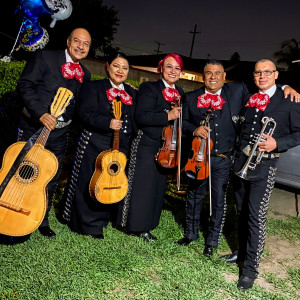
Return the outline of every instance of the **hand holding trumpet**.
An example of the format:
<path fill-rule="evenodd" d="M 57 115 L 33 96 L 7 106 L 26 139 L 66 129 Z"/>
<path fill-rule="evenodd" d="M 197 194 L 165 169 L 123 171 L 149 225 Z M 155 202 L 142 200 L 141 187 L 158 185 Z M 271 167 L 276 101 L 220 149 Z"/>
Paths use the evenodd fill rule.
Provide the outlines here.
<path fill-rule="evenodd" d="M 258 150 L 261 152 L 266 152 L 268 153 L 277 148 L 277 143 L 275 139 L 271 136 L 266 134 L 263 134 L 262 137 L 265 140 L 263 141 L 258 143 Z"/>

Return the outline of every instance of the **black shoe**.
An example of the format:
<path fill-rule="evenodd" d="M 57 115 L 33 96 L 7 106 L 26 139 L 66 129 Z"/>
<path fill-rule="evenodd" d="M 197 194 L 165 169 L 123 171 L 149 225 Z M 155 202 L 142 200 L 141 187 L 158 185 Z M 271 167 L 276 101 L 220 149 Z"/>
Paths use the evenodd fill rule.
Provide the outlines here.
<path fill-rule="evenodd" d="M 220 258 L 225 260 L 228 263 L 236 263 L 237 261 L 238 255 L 238 251 L 237 251 L 233 252 L 233 253 L 221 256 Z"/>
<path fill-rule="evenodd" d="M 247 290 L 253 287 L 253 286 L 255 279 L 242 275 L 239 279 L 239 280 L 237 284 L 238 289 L 243 290 Z"/>
<path fill-rule="evenodd" d="M 215 247 L 208 245 L 206 245 L 204 250 L 203 253 L 204 256 L 208 257 L 212 256 L 214 251 Z"/>
<path fill-rule="evenodd" d="M 189 239 L 190 238 L 183 237 L 183 238 L 177 241 L 176 244 L 185 246 L 190 244 L 193 240 Z"/>
<path fill-rule="evenodd" d="M 43 227 L 39 227 L 39 232 L 44 236 L 48 238 L 52 238 L 56 236 L 55 232 L 52 230 L 51 229 L 49 226 L 45 226 Z"/>
<path fill-rule="evenodd" d="M 95 235 L 91 234 L 90 236 L 94 238 L 95 239 L 104 239 L 104 235 L 102 234 L 97 234 Z"/>
<path fill-rule="evenodd" d="M 1 235 L 0 233 L 0 246 L 1 244 L 10 245 L 14 245 L 18 244 L 23 243 L 29 240 L 30 236 L 30 234 L 23 236 L 9 236 Z"/>
<path fill-rule="evenodd" d="M 157 240 L 157 238 L 149 232 L 145 232 L 143 233 L 142 233 L 139 235 L 142 239 L 143 237 L 143 240 L 148 242 Z"/>

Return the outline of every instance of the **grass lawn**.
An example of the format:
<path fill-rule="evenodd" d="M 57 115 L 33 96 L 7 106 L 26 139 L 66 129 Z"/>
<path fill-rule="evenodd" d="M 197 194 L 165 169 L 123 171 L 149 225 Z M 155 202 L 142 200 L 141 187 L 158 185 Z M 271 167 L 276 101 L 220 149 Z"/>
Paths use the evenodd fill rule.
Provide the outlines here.
<path fill-rule="evenodd" d="M 152 232 L 158 237 L 158 241 L 147 243 L 137 237 L 128 235 L 109 225 L 104 232 L 105 240 L 96 240 L 88 236 L 81 236 L 71 232 L 67 226 L 58 222 L 52 209 L 49 223 L 58 236 L 53 239 L 46 239 L 36 230 L 27 241 L 14 245 L 0 244 L 0 266 L 1 270 L 0 289 L 0 299 L 299 299 L 300 280 L 299 219 L 291 217 L 278 218 L 268 218 L 267 234 L 273 243 L 267 244 L 262 263 L 262 272 L 251 290 L 244 292 L 237 290 L 238 266 L 230 265 L 220 259 L 218 255 L 230 252 L 230 247 L 234 247 L 235 231 L 234 210 L 229 207 L 227 221 L 218 252 L 209 259 L 203 256 L 204 240 L 202 232 L 199 241 L 193 242 L 188 246 L 178 246 L 173 242 L 182 237 L 185 204 L 181 196 L 175 197 L 169 189 L 159 227 Z M 282 245 L 292 253 L 286 258 L 275 257 L 282 249 Z M 268 270 L 263 268 L 269 262 L 271 266 Z M 273 250 L 275 243 L 281 250 Z M 204 205 L 204 214 L 207 213 L 207 205 Z M 204 232 L 206 225 L 203 221 Z"/>

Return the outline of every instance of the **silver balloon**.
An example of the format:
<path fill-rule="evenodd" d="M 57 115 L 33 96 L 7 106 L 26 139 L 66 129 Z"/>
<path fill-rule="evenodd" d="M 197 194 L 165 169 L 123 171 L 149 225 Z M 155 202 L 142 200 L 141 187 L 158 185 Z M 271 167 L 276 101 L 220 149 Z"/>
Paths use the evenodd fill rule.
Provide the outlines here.
<path fill-rule="evenodd" d="M 53 13 L 51 16 L 53 20 L 50 25 L 50 26 L 52 29 L 55 25 L 57 20 L 64 20 L 68 18 L 71 14 L 73 9 L 72 4 L 70 0 L 45 0 L 46 3 Z"/>

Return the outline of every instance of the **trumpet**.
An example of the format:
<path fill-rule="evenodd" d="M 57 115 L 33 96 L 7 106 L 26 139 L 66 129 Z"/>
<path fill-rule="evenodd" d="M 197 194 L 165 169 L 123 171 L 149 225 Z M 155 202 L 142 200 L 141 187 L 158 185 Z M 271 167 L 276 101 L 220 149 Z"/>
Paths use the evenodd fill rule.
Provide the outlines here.
<path fill-rule="evenodd" d="M 247 160 L 245 164 L 242 169 L 238 172 L 235 172 L 236 175 L 243 179 L 248 179 L 247 177 L 248 169 L 253 170 L 254 170 L 259 163 L 260 163 L 263 156 L 264 152 L 259 152 L 254 162 L 252 162 L 253 156 L 257 153 L 258 143 L 265 141 L 266 140 L 262 137 L 264 133 L 265 134 L 272 136 L 276 127 L 276 123 L 274 119 L 264 116 L 261 121 L 263 124 L 262 128 L 259 134 L 256 134 L 255 138 L 254 139 L 255 143 L 254 144 Z M 269 130 L 268 132 L 265 132 L 266 128 L 268 124 L 273 124 L 273 125 Z"/>

